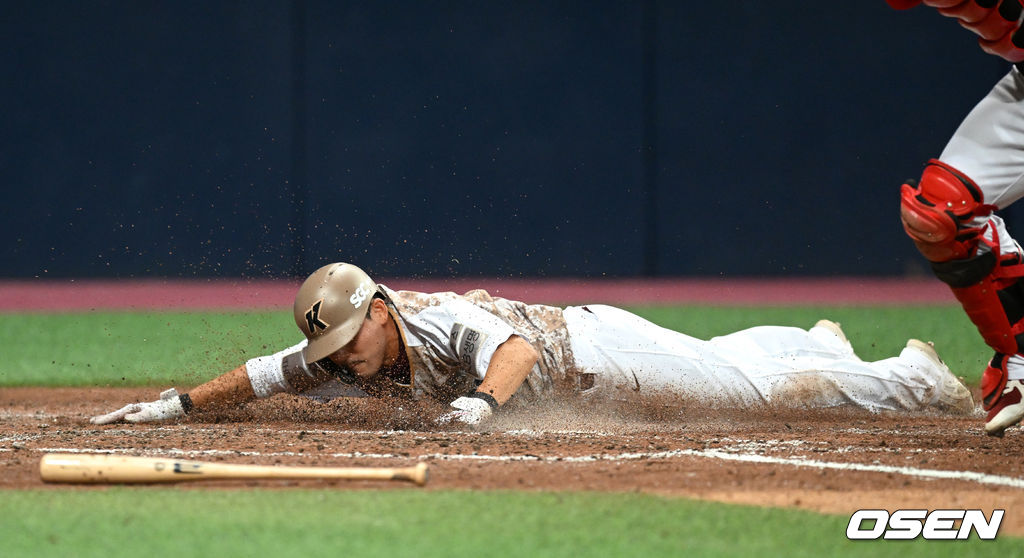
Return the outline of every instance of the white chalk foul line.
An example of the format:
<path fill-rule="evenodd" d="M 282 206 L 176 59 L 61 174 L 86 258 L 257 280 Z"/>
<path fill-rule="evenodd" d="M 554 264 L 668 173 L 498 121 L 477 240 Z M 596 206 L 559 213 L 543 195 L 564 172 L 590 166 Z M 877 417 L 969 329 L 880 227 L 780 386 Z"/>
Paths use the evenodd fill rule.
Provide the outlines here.
<path fill-rule="evenodd" d="M 391 459 L 412 459 L 420 461 L 534 462 L 561 462 L 565 463 L 606 462 L 671 459 L 681 457 L 695 457 L 731 461 L 769 464 L 821 469 L 896 474 L 915 478 L 956 480 L 1016 488 L 1024 488 L 1024 479 L 969 471 L 956 471 L 873 464 L 834 462 L 793 458 L 784 458 L 746 453 L 732 453 L 720 450 L 701 450 L 684 449 L 658 452 L 603 454 L 572 456 L 447 454 L 438 453 L 424 454 L 416 456 L 395 454 L 352 452 L 323 454 L 333 458 Z M 136 448 L 98 449 L 68 448 L 34 448 L 33 452 L 90 453 L 173 455 L 186 457 L 225 456 L 293 457 L 315 455 L 296 452 L 263 452 L 228 450 L 183 450 L 174 448 L 163 450 L 140 450 Z"/>
<path fill-rule="evenodd" d="M 752 454 L 733 454 L 716 450 L 703 451 L 693 450 L 679 450 L 690 455 L 734 461 L 777 464 L 822 469 L 888 473 L 921 478 L 936 479 L 959 480 L 1017 488 L 1024 488 L 1024 479 L 969 471 L 957 471 L 916 468 L 912 467 L 854 463 L 830 462 L 824 461 L 774 457 Z"/>

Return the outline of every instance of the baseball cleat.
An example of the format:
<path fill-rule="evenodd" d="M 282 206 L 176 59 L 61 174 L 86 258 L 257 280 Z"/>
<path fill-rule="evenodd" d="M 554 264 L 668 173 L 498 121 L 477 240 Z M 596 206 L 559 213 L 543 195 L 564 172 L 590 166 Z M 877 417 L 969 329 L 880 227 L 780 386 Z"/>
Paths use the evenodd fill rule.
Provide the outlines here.
<path fill-rule="evenodd" d="M 817 327 L 825 329 L 831 332 L 846 344 L 850 343 L 839 323 L 826 319 L 822 319 L 817 322 L 814 327 Z"/>
<path fill-rule="evenodd" d="M 1006 428 L 1011 427 L 1021 422 L 1024 417 L 1024 398 L 1022 394 L 1024 390 L 1024 383 L 1020 380 L 1008 380 L 1000 396 L 988 410 L 985 428 L 986 433 L 991 436 L 1002 437 Z"/>
<path fill-rule="evenodd" d="M 811 330 L 820 329 L 835 337 L 843 345 L 850 356 L 857 358 L 852 345 L 847 337 L 841 328 L 840 324 L 826 319 L 822 319 L 817 322 Z"/>
<path fill-rule="evenodd" d="M 905 348 L 918 352 L 935 365 L 940 372 L 939 396 L 934 405 L 940 410 L 944 412 L 962 415 L 970 415 L 975 412 L 976 406 L 970 391 L 960 378 L 954 375 L 940 357 L 931 342 L 927 343 L 916 339 L 909 339 Z"/>

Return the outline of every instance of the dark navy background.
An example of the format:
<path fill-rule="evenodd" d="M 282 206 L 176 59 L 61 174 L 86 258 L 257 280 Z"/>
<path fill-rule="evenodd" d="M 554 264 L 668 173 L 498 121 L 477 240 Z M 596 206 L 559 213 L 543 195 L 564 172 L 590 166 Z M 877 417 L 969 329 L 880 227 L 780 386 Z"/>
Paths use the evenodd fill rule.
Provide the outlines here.
<path fill-rule="evenodd" d="M 0 19 L 2 220 L 1 277 L 300 277 L 327 261 L 348 260 L 380 275 L 663 276 L 901 275 L 923 273 L 926 267 L 898 224 L 898 186 L 940 150 L 965 114 L 1008 69 L 1008 64 L 979 51 L 973 35 L 927 8 L 897 13 L 878 1 L 813 3 L 700 3 L 649 0 L 645 2 L 160 2 L 53 2 L 10 5 Z"/>

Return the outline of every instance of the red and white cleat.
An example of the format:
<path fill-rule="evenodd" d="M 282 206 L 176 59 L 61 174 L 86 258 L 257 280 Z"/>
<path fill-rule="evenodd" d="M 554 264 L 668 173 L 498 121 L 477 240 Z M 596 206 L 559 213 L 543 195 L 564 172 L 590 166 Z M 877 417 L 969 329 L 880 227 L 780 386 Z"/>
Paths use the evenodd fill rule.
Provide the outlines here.
<path fill-rule="evenodd" d="M 1017 380 L 1008 380 L 1000 395 L 990 406 L 986 405 L 987 415 L 987 421 L 985 425 L 985 430 L 988 435 L 1002 437 L 1006 428 L 1011 427 L 1021 422 L 1024 416 L 1024 382 Z"/>

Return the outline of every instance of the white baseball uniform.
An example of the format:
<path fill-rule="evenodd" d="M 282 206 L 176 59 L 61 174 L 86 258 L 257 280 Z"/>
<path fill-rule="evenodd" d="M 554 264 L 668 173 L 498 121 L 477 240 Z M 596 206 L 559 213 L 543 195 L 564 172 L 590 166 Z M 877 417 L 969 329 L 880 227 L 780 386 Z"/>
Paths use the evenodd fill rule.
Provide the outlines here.
<path fill-rule="evenodd" d="M 541 358 L 513 400 L 520 402 L 562 394 L 585 396 L 621 389 L 654 394 L 670 393 L 700 403 L 743 406 L 774 402 L 816 407 L 852 405 L 871 410 L 919 410 L 936 403 L 944 372 L 919 352 L 905 349 L 900 356 L 874 362 L 860 361 L 849 345 L 827 329 L 760 326 L 705 341 L 661 327 L 621 309 L 600 305 L 559 308 L 511 301 L 477 290 L 461 295 L 453 293 L 428 294 L 382 288 L 400 330 L 411 374 L 407 379 L 390 380 L 398 391 L 415 397 L 430 396 L 446 402 L 468 393 L 482 380 L 496 348 L 516 334 L 535 346 Z M 255 392 L 260 398 L 291 389 L 297 375 L 325 380 L 330 377 L 301 361 L 305 341 L 277 353 L 249 360 L 246 367 Z"/>

